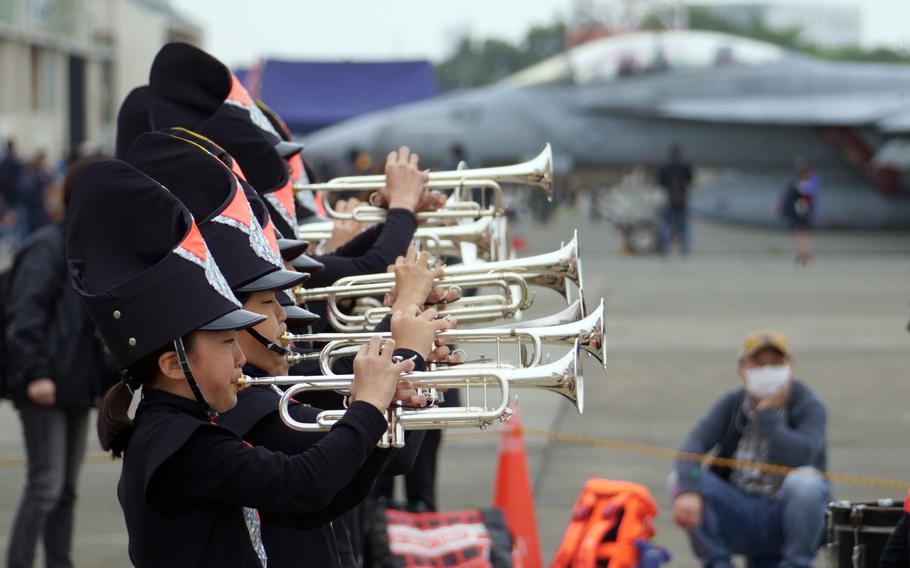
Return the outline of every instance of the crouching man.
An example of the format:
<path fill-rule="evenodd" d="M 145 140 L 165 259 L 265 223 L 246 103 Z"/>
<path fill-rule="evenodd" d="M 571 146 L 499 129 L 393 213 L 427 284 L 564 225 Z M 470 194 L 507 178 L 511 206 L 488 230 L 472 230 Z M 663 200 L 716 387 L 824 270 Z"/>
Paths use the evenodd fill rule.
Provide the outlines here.
<path fill-rule="evenodd" d="M 738 376 L 745 385 L 723 395 L 688 435 L 680 450 L 685 453 L 700 454 L 715 451 L 718 457 L 757 464 L 751 467 L 737 464 L 735 468 L 707 467 L 697 461 L 678 459 L 669 481 L 674 521 L 688 532 L 693 551 L 704 567 L 731 567 L 731 554 L 747 556 L 751 568 L 810 566 L 821 541 L 825 508 L 831 497 L 830 487 L 821 474 L 826 468 L 826 408 L 816 394 L 802 382 L 794 379 L 791 355 L 786 338 L 775 332 L 759 331 L 745 338 L 738 360 Z M 762 465 L 783 466 L 795 469 L 785 474 Z"/>

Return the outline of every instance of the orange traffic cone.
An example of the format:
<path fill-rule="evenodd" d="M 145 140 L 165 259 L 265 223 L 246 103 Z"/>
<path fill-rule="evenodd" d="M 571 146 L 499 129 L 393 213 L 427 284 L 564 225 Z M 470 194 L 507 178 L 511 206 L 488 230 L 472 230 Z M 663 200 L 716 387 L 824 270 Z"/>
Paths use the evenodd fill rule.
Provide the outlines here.
<path fill-rule="evenodd" d="M 514 568 L 541 568 L 541 555 L 534 506 L 520 416 L 517 409 L 511 420 L 504 424 L 501 440 L 494 505 L 504 511 L 506 522 L 514 538 L 513 555 Z"/>

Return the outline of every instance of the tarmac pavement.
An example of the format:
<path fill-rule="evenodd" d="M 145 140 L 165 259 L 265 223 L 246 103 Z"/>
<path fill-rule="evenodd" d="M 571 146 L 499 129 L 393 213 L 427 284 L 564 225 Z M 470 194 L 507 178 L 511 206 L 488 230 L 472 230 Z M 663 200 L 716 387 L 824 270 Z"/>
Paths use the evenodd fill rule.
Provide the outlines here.
<path fill-rule="evenodd" d="M 829 463 L 830 471 L 910 480 L 910 464 L 904 451 L 910 444 L 910 334 L 905 330 L 910 313 L 910 234 L 815 234 L 816 258 L 806 270 L 793 265 L 789 234 L 695 222 L 693 233 L 694 254 L 687 259 L 635 258 L 621 255 L 619 237 L 609 224 L 592 224 L 577 210 L 562 210 L 544 227 L 524 223 L 514 224 L 516 233 L 530 241 L 522 256 L 553 250 L 579 226 L 588 307 L 594 307 L 601 296 L 607 303 L 606 329 L 609 364 L 605 371 L 592 359 L 585 359 L 585 415 L 579 416 L 569 402 L 549 393 L 522 391 L 520 403 L 524 426 L 672 449 L 676 448 L 689 429 L 721 393 L 736 385 L 735 358 L 742 337 L 753 329 L 773 326 L 791 338 L 800 377 L 818 391 L 829 407 Z M 656 541 L 670 549 L 676 566 L 695 566 L 684 536 L 671 522 L 663 484 L 672 464 L 665 458 L 549 442 L 529 436 L 526 440 L 535 495 L 537 519 L 545 563 L 552 557 L 568 521 L 571 508 L 585 480 L 593 476 L 636 481 L 648 486 L 661 506 Z M 125 530 L 115 494 L 119 465 L 104 458 L 87 463 L 82 472 L 74 549 L 77 566 L 102 568 L 128 565 Z M 493 494 L 498 437 L 465 437 L 453 430 L 447 437 L 440 460 L 439 495 L 444 510 L 490 505 Z M 23 465 L 0 462 L 0 555 L 5 556 L 6 541 L 25 475 Z M 23 456 L 19 421 L 9 402 L 0 404 L 0 460 Z M 835 485 L 835 497 L 857 500 L 902 496 L 898 491 L 859 486 Z M 528 318 L 553 312 L 560 308 L 560 296 L 542 289 Z M 90 455 L 101 453 L 92 436 Z M 554 358 L 565 351 L 552 348 Z"/>

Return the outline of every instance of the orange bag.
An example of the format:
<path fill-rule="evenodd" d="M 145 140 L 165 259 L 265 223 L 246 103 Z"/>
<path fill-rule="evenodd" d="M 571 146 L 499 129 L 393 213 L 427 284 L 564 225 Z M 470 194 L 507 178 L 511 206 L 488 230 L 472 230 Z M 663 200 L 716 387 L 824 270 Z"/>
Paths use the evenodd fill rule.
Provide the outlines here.
<path fill-rule="evenodd" d="M 659 512 L 658 507 L 647 488 L 642 485 L 629 482 L 592 478 L 585 483 L 580 496 L 574 507 L 572 517 L 550 568 L 635 568 L 640 556 L 635 542 L 641 540 L 648 541 L 654 534 L 652 520 Z"/>

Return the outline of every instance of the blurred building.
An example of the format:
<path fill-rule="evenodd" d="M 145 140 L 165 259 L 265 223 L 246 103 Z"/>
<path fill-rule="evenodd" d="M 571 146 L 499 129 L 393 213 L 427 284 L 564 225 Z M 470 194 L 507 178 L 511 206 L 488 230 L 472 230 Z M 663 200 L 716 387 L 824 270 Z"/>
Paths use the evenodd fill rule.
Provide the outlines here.
<path fill-rule="evenodd" d="M 52 160 L 61 157 L 87 143 L 112 148 L 118 104 L 133 87 L 147 82 L 149 66 L 155 54 L 165 42 L 177 40 L 200 44 L 202 37 L 201 29 L 175 12 L 166 0 L 0 0 L 0 99 L 0 141 L 13 136 L 24 155 L 39 149 L 47 150 Z"/>
<path fill-rule="evenodd" d="M 816 4 L 771 4 L 755 3 L 751 4 L 731 3 L 729 4 L 693 4 L 710 11 L 714 14 L 740 26 L 747 27 L 759 20 L 772 29 L 800 28 L 802 39 L 825 48 L 834 48 L 856 46 L 862 42 L 862 12 L 859 6 L 824 6 Z"/>

